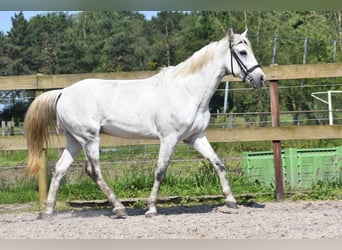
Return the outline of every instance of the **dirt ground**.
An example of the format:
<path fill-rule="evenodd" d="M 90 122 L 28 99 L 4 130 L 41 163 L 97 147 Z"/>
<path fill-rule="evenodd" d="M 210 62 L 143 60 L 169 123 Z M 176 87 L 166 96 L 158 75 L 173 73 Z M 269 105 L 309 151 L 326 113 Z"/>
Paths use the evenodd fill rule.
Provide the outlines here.
<path fill-rule="evenodd" d="M 150 219 L 144 216 L 145 209 L 128 209 L 128 216 L 123 219 L 116 218 L 109 209 L 93 209 L 71 210 L 57 213 L 52 219 L 46 220 L 37 219 L 38 215 L 36 212 L 23 212 L 18 209 L 10 212 L 1 210 L 4 206 L 0 204 L 0 235 L 0 239 L 319 239 L 323 238 L 332 239 L 342 239 L 342 201 L 302 201 L 298 202 L 289 202 L 254 204 L 250 206 L 240 206 L 236 209 L 232 209 L 222 206 L 205 205 L 195 206 L 178 206 L 166 208 L 159 208 L 159 215 Z"/>

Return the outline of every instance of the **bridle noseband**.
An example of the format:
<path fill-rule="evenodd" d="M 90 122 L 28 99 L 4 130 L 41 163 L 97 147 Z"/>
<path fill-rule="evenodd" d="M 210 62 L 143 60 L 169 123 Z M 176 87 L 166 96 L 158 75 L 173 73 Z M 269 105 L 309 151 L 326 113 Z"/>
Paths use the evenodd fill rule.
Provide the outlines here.
<path fill-rule="evenodd" d="M 250 75 L 248 74 L 252 73 L 255 69 L 260 68 L 261 68 L 261 65 L 257 64 L 248 69 L 244 63 L 241 60 L 239 56 L 235 50 L 233 49 L 233 45 L 232 41 L 229 41 L 229 46 L 231 54 L 231 72 L 234 77 L 236 77 L 235 73 L 234 75 L 233 64 L 233 57 L 239 66 L 242 71 L 244 72 L 244 76 L 242 80 L 244 83 L 245 79 Z"/>

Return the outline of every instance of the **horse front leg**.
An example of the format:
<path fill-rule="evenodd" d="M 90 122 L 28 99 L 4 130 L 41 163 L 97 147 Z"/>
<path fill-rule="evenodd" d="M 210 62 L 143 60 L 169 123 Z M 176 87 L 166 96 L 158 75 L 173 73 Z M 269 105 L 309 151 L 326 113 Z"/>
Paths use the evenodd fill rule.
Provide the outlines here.
<path fill-rule="evenodd" d="M 148 210 L 145 214 L 146 217 L 152 217 L 157 215 L 157 210 L 156 206 L 158 193 L 161 185 L 165 177 L 171 156 L 177 143 L 177 142 L 176 138 L 163 138 L 165 139 L 161 139 L 159 154 L 158 158 L 157 167 L 155 171 L 155 178 L 154 182 L 149 199 L 148 200 Z"/>
<path fill-rule="evenodd" d="M 228 180 L 226 167 L 219 157 L 217 155 L 211 146 L 206 137 L 203 133 L 198 135 L 194 136 L 183 142 L 187 143 L 189 145 L 193 146 L 202 156 L 209 160 L 214 167 L 218 173 L 220 180 L 224 197 L 225 197 L 225 204 L 229 207 L 233 208 L 237 208 L 237 203 L 234 197 Z"/>

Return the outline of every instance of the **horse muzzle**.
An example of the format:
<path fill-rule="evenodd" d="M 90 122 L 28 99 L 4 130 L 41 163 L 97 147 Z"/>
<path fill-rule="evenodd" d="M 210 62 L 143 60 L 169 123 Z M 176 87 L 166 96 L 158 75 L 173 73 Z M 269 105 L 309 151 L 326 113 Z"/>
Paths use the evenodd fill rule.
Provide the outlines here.
<path fill-rule="evenodd" d="M 249 82 L 252 86 L 252 87 L 256 89 L 264 87 L 266 81 L 266 77 L 262 70 L 259 68 L 257 69 L 256 69 L 251 73 L 245 76 L 244 80 L 245 82 Z"/>

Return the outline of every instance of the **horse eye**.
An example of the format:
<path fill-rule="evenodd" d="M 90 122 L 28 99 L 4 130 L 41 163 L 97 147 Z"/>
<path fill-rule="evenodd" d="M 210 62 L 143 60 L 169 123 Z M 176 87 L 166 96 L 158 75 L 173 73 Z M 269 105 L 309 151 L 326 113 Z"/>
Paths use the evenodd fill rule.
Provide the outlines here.
<path fill-rule="evenodd" d="M 242 56 L 247 56 L 247 51 L 243 50 L 238 53 Z"/>

